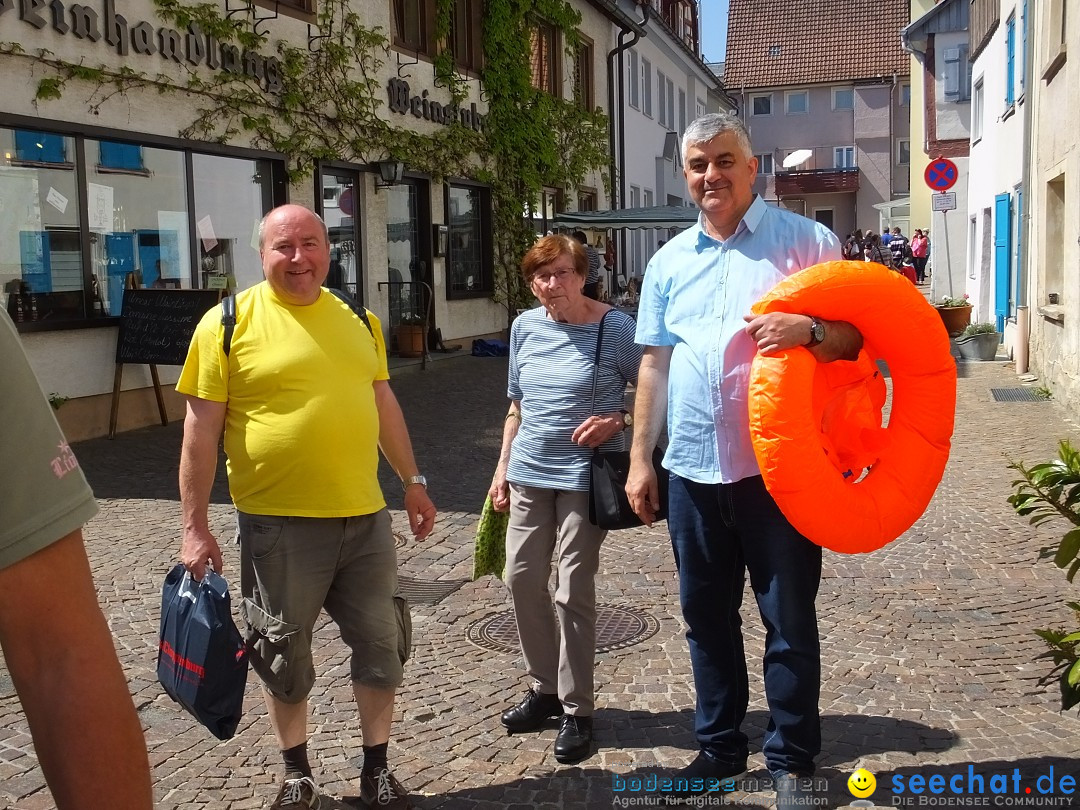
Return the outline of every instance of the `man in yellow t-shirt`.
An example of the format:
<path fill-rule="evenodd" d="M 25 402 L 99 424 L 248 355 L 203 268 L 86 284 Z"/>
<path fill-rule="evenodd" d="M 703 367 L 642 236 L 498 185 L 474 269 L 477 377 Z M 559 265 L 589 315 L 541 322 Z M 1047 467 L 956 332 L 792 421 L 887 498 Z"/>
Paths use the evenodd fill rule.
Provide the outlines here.
<path fill-rule="evenodd" d="M 236 323 L 226 356 L 220 308 L 211 309 L 197 326 L 176 390 L 188 397 L 179 477 L 185 529 L 180 558 L 195 578 L 202 578 L 207 563 L 221 571 L 221 550 L 208 525 L 209 497 L 216 469 L 218 443 L 223 432 L 230 492 L 237 509 L 242 603 L 252 666 L 263 682 L 266 705 L 286 768 L 274 808 L 316 809 L 321 802 L 307 754 L 307 697 L 314 681 L 310 636 L 320 611 L 325 607 L 352 651 L 351 674 L 365 744 L 360 796 L 371 807 L 401 810 L 410 807 L 406 791 L 387 769 L 387 751 L 396 688 L 400 685 L 407 651 L 401 641 L 401 605 L 395 603 L 396 555 L 389 517 L 376 476 L 379 448 L 403 482 L 405 507 L 414 536 L 422 540 L 433 528 L 436 511 L 417 468 L 403 415 L 389 384 L 381 326 L 372 315 L 370 332 L 348 305 L 322 287 L 331 266 L 327 226 L 309 209 L 289 204 L 272 210 L 261 222 L 259 242 L 265 281 L 236 296 Z"/>

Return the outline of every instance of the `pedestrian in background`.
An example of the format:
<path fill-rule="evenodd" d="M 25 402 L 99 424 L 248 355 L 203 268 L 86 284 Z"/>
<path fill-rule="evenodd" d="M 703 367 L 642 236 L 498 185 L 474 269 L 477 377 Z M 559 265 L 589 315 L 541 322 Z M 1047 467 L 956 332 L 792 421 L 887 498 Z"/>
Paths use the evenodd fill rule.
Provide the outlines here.
<path fill-rule="evenodd" d="M 751 444 L 747 406 L 749 371 L 754 356 L 804 346 L 821 362 L 857 356 L 862 337 L 849 323 L 824 321 L 810 314 L 773 313 L 753 317 L 750 307 L 779 281 L 811 265 L 842 258 L 841 245 L 830 229 L 792 212 L 768 204 L 752 190 L 758 166 L 745 125 L 734 115 L 719 113 L 700 117 L 686 129 L 682 142 L 684 173 L 690 194 L 703 213 L 697 224 L 677 236 L 651 261 L 644 278 L 635 339 L 645 347 L 636 394 L 636 421 L 627 494 L 636 513 L 651 526 L 659 506 L 657 480 L 650 457 L 666 421 L 670 441 L 662 464 L 670 471 L 667 520 L 679 576 L 681 603 L 697 693 L 695 732 L 699 749 L 697 758 L 676 774 L 670 801 L 686 800 L 742 775 L 747 769 L 748 737 L 741 728 L 748 705 L 748 679 L 739 610 L 747 571 L 766 634 L 763 667 L 769 719 L 762 750 L 777 791 L 777 808 L 789 810 L 814 802 L 812 779 L 822 739 L 818 705 L 821 675 L 815 600 L 820 579 L 822 551 L 792 527 L 764 486 Z"/>
<path fill-rule="evenodd" d="M 74 810 L 102 806 L 117 810 L 149 810 L 154 804 L 145 740 L 105 618 L 99 606 L 82 535 L 82 526 L 98 512 L 94 497 L 25 356 L 16 330 L 7 315 L 0 312 L 0 377 L 3 381 L 0 411 L 5 436 L 0 448 L 0 647 L 27 719 L 40 765 L 58 810 Z"/>
<path fill-rule="evenodd" d="M 583 294 L 589 265 L 580 244 L 564 236 L 550 236 L 539 239 L 522 260 L 522 273 L 541 305 L 520 315 L 511 326 L 508 392 L 510 406 L 505 421 L 501 453 L 489 491 L 495 510 L 511 512 L 506 539 L 506 581 L 512 599 L 529 687 L 523 700 L 502 714 L 501 722 L 511 734 L 538 730 L 550 718 L 561 717 L 553 755 L 561 763 L 577 762 L 590 754 L 592 744 L 596 618 L 594 579 L 599 566 L 599 550 L 607 532 L 589 523 L 589 462 L 592 448 L 624 449 L 623 431 L 632 422 L 624 404 L 626 386 L 635 382 L 642 350 L 634 342 L 634 319 Z M 553 554 L 558 572 L 553 611 L 549 583 Z M 597 357 L 598 334 L 603 331 Z"/>
<path fill-rule="evenodd" d="M 910 247 L 916 274 L 916 279 L 918 284 L 924 283 L 926 278 L 926 272 L 925 274 L 929 248 L 929 241 L 921 229 L 915 229 L 911 242 Z"/>
<path fill-rule="evenodd" d="M 237 509 L 241 592 L 251 665 L 263 682 L 265 703 L 284 761 L 284 779 L 272 808 L 319 808 L 321 801 L 307 754 L 308 696 L 315 678 L 311 646 L 314 625 L 324 607 L 352 651 L 350 673 L 360 718 L 364 754 L 359 793 L 366 806 L 398 810 L 410 807 L 406 790 L 391 773 L 386 760 L 395 698 L 408 652 L 401 631 L 403 604 L 395 600 L 397 564 L 391 521 L 377 478 L 379 449 L 403 483 L 405 508 L 413 535 L 422 540 L 434 527 L 435 509 L 426 492 L 426 479 L 419 475 L 402 412 L 389 384 L 381 324 L 368 312 L 369 330 L 348 305 L 322 287 L 331 266 L 326 224 L 307 208 L 288 204 L 270 211 L 259 226 L 259 246 L 265 281 L 236 295 L 236 324 L 228 354 L 224 351 L 220 308 L 211 309 L 198 324 L 176 389 L 188 398 L 179 476 L 185 526 L 181 560 L 196 579 L 203 576 L 207 563 L 222 571 L 221 550 L 208 525 L 208 507 L 223 430 L 230 491 Z"/>
<path fill-rule="evenodd" d="M 599 253 L 588 242 L 586 235 L 583 231 L 577 230 L 572 235 L 582 245 L 587 257 L 588 269 L 584 291 L 585 295 L 594 300 L 600 300 L 600 291 L 599 287 L 601 260 Z"/>

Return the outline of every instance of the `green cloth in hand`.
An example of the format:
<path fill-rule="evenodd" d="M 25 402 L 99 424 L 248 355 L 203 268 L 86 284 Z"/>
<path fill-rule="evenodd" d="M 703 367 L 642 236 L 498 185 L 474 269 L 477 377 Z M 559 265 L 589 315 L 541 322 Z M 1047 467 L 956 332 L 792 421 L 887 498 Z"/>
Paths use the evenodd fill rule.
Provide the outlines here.
<path fill-rule="evenodd" d="M 506 558 L 506 535 L 509 518 L 509 511 L 499 512 L 494 509 L 490 495 L 485 500 L 477 528 L 474 551 L 473 581 L 487 574 L 492 574 L 503 580 Z"/>

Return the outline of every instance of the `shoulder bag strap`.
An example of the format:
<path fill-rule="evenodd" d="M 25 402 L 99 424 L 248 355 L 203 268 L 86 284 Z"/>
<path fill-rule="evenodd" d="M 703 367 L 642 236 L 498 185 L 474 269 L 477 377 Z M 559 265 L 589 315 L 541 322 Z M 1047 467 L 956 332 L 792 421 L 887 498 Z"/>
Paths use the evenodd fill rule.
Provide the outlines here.
<path fill-rule="evenodd" d="M 595 401 L 602 340 L 605 319 L 613 310 L 609 309 L 602 317 L 599 323 L 596 347 L 594 359 L 594 364 L 593 381 L 590 413 L 595 415 Z"/>

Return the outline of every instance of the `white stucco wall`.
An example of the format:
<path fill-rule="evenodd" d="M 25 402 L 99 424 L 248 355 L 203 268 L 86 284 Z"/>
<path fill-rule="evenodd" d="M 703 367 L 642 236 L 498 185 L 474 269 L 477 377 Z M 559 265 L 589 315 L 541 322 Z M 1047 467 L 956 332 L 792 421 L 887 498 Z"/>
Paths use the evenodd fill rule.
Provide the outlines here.
<path fill-rule="evenodd" d="M 993 240 L 996 195 L 1006 193 L 1010 194 L 1014 215 L 1013 234 L 1010 259 L 1014 272 L 1017 265 L 1016 193 L 1022 182 L 1024 165 L 1024 99 L 1020 97 L 1012 112 L 1006 116 L 1005 102 L 1005 77 L 1006 51 L 1004 26 L 999 26 L 972 66 L 972 95 L 981 82 L 982 89 L 981 138 L 976 134 L 981 130 L 973 127 L 970 131 L 972 141 L 968 175 L 968 205 L 965 215 L 968 233 L 965 243 L 968 248 L 966 289 L 974 306 L 973 317 L 981 321 L 992 321 L 998 305 L 995 288 L 995 258 Z M 1008 307 L 1010 316 L 1015 314 L 1015 285 L 1009 297 L 1014 299 Z M 1012 3 L 1002 2 L 1002 20 L 1010 13 Z M 967 105 L 970 117 L 974 103 Z M 985 217 L 986 208 L 990 210 L 990 218 Z"/>
<path fill-rule="evenodd" d="M 1030 305 L 1030 367 L 1073 414 L 1080 412 L 1080 300 L 1077 292 L 1080 288 L 1080 147 L 1080 113 L 1075 102 L 1080 89 L 1080 60 L 1068 59 L 1051 76 L 1049 68 L 1058 51 L 1057 34 L 1040 4 L 1040 13 L 1035 14 L 1034 80 L 1029 83 L 1029 101 L 1034 102 L 1029 203 L 1031 257 L 1028 294 Z M 1068 50 L 1080 51 L 1080 15 L 1068 13 L 1064 40 Z M 1059 305 L 1048 304 L 1047 293 L 1056 292 L 1060 297 Z"/>

